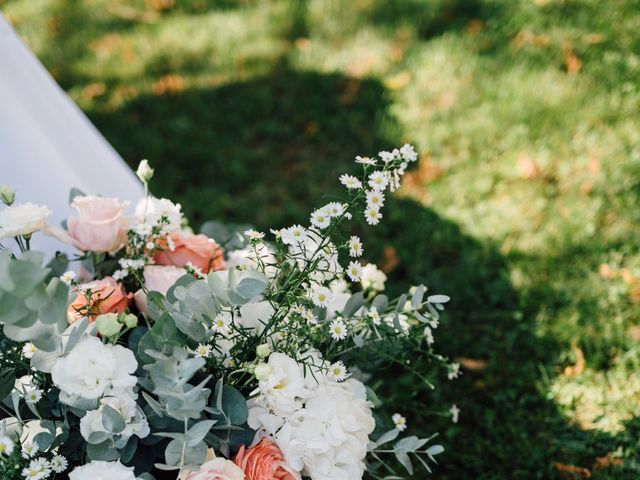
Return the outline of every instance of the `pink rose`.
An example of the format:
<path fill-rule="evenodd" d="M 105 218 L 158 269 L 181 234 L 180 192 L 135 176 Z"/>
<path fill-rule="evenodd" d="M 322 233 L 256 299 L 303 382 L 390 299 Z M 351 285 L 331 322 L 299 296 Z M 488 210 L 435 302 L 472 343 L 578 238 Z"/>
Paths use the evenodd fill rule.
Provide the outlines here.
<path fill-rule="evenodd" d="M 90 299 L 83 291 L 78 293 L 75 299 L 69 306 L 67 312 L 68 322 L 72 323 L 81 318 L 88 317 L 90 321 L 94 321 L 97 316 L 107 313 L 121 313 L 128 307 L 133 294 L 127 294 L 122 284 L 118 283 L 111 277 L 105 277 L 104 279 L 95 281 L 85 284 L 83 288 L 91 289 Z"/>
<path fill-rule="evenodd" d="M 170 234 L 170 242 L 164 249 L 155 256 L 155 263 L 161 265 L 171 265 L 183 267 L 189 263 L 200 268 L 203 273 L 225 269 L 224 255 L 222 248 L 213 240 L 202 234 L 195 235 L 175 231 Z M 173 251 L 169 246 L 173 243 Z"/>
<path fill-rule="evenodd" d="M 265 437 L 256 445 L 248 449 L 243 446 L 241 446 L 233 461 L 237 465 L 243 470 L 246 476 L 246 480 L 296 480 L 300 478 L 300 474 L 289 467 L 280 448 L 271 440 Z"/>
<path fill-rule="evenodd" d="M 107 252 L 117 251 L 127 243 L 127 230 L 128 222 L 124 214 L 129 202 L 120 203 L 117 198 L 106 198 L 94 196 L 76 196 L 71 204 L 72 208 L 76 209 L 78 216 L 69 218 L 67 222 L 68 232 L 73 244 L 82 251 Z"/>
<path fill-rule="evenodd" d="M 229 460 L 222 458 L 213 458 L 202 465 L 198 472 L 184 472 L 180 475 L 179 480 L 244 480 L 245 476 L 242 470 Z"/>
<path fill-rule="evenodd" d="M 143 276 L 146 289 L 150 291 L 157 291 L 165 296 L 170 287 L 174 285 L 179 278 L 186 274 L 186 270 L 184 268 L 172 266 L 149 265 L 144 268 Z M 141 312 L 148 315 L 147 296 L 144 290 L 140 289 L 135 293 L 134 297 L 136 305 Z"/>

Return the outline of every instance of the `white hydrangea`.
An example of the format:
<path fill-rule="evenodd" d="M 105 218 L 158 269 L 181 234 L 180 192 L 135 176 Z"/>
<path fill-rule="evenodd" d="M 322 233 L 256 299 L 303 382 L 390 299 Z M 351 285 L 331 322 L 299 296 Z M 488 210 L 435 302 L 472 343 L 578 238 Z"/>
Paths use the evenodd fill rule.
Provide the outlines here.
<path fill-rule="evenodd" d="M 265 407 L 276 414 L 282 416 L 290 415 L 301 408 L 302 404 L 302 399 L 306 396 L 305 381 L 302 367 L 293 359 L 284 354 L 275 352 L 271 354 L 268 362 L 269 372 L 266 377 L 259 381 L 259 390 Z"/>
<path fill-rule="evenodd" d="M 149 196 L 140 200 L 136 206 L 135 213 L 136 220 L 138 224 L 158 225 L 163 216 L 168 219 L 168 225 L 165 227 L 167 231 L 180 230 L 182 223 L 181 204 L 175 204 L 169 200 L 164 198 L 159 199 L 154 197 Z"/>
<path fill-rule="evenodd" d="M 132 351 L 118 345 L 105 345 L 97 337 L 87 337 L 80 341 L 68 355 L 58 358 L 52 369 L 52 378 L 55 385 L 59 387 L 61 391 L 60 400 L 66 403 L 76 397 L 88 400 L 96 400 L 111 391 L 131 388 L 136 385 L 137 380 L 134 374 L 138 365 Z"/>
<path fill-rule="evenodd" d="M 103 419 L 103 412 L 105 404 L 117 411 L 125 422 L 125 429 L 119 433 L 113 444 L 118 448 L 124 448 L 130 437 L 135 435 L 140 438 L 144 438 L 149 435 L 150 429 L 145 415 L 136 402 L 137 396 L 130 388 L 129 390 L 113 392 L 113 394 L 102 398 L 98 409 L 88 411 L 80 422 L 80 431 L 82 436 L 89 443 L 98 443 L 113 436 L 104 428 Z M 91 434 L 97 434 L 93 439 Z M 93 441 L 97 437 L 97 441 Z"/>
<path fill-rule="evenodd" d="M 362 270 L 360 282 L 361 282 L 363 289 L 372 289 L 378 291 L 383 291 L 385 287 L 385 283 L 387 279 L 386 275 L 380 270 L 379 270 L 375 264 L 370 263 L 364 266 Z"/>
<path fill-rule="evenodd" d="M 302 408 L 297 408 L 287 415 L 271 407 L 261 387 L 261 396 L 252 401 L 249 418 L 250 426 L 272 436 L 282 450 L 289 465 L 303 475 L 316 479 L 349 480 L 362 478 L 365 470 L 364 458 L 367 452 L 368 438 L 375 426 L 371 410 L 372 405 L 367 400 L 364 384 L 354 379 L 347 379 L 339 384 L 334 375 L 326 374 L 320 366 L 312 371 L 307 367 L 307 376 L 302 380 L 307 387 L 303 389 L 299 386 L 301 365 L 279 353 L 278 363 L 287 364 L 286 379 L 295 378 L 295 388 L 283 389 L 277 384 L 271 390 L 278 392 L 280 402 L 299 402 L 303 404 Z M 314 356 L 322 363 L 317 351 Z"/>
<path fill-rule="evenodd" d="M 47 218 L 52 212 L 48 207 L 38 205 L 31 203 L 26 203 L 22 204 L 15 204 L 0 210 L 0 239 L 16 237 L 22 235 L 29 235 L 44 228 L 47 222 Z"/>
<path fill-rule="evenodd" d="M 69 475 L 69 480 L 135 480 L 134 470 L 133 467 L 126 467 L 119 462 L 92 461 L 88 464 L 75 468 Z"/>

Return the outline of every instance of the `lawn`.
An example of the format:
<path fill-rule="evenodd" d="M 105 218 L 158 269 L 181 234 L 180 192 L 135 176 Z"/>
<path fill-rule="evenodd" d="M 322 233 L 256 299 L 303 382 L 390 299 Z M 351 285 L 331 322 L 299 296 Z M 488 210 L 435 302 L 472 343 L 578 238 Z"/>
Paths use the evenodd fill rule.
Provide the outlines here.
<path fill-rule="evenodd" d="M 0 0 L 0 8 L 57 80 L 133 167 L 145 156 L 158 168 L 154 192 L 181 201 L 194 226 L 212 218 L 264 228 L 306 221 L 309 210 L 339 191 L 338 174 L 356 169 L 351 160 L 357 154 L 371 154 L 406 141 L 414 143 L 422 156 L 402 190 L 391 199 L 381 228 L 367 234 L 367 259 L 384 265 L 398 291 L 418 282 L 454 298 L 435 341 L 441 352 L 462 362 L 464 375 L 433 394 L 407 375 L 384 372 L 376 388 L 403 403 L 412 431 L 439 431 L 447 449 L 434 479 L 536 479 L 559 478 L 632 479 L 640 478 L 640 83 L 640 3 L 635 0 L 83 0 Z M 459 424 L 429 415 L 434 406 L 455 403 L 462 408 Z"/>

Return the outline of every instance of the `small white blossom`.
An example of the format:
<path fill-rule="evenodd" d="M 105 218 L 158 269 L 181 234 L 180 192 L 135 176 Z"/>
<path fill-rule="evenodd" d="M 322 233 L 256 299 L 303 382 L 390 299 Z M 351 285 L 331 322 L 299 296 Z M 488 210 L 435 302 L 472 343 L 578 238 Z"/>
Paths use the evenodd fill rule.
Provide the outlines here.
<path fill-rule="evenodd" d="M 348 376 L 348 372 L 346 367 L 342 361 L 338 361 L 334 363 L 329 367 L 329 377 L 335 381 L 340 382 L 344 381 Z"/>
<path fill-rule="evenodd" d="M 51 474 L 51 470 L 48 461 L 44 458 L 38 458 L 30 462 L 29 466 L 22 470 L 22 475 L 25 479 L 30 480 L 44 480 Z"/>
<path fill-rule="evenodd" d="M 155 243 L 150 241 L 146 243 L 145 248 L 148 250 L 154 250 L 156 247 Z"/>
<path fill-rule="evenodd" d="M 265 235 L 264 232 L 260 232 L 253 229 L 249 229 L 244 232 L 244 235 L 251 240 L 258 240 L 263 239 Z"/>
<path fill-rule="evenodd" d="M 368 207 L 364 212 L 365 218 L 368 224 L 373 226 L 377 225 L 382 217 L 382 215 L 379 210 L 380 209 Z"/>
<path fill-rule="evenodd" d="M 358 189 L 362 187 L 362 184 L 360 180 L 359 180 L 355 177 L 351 175 L 345 174 L 344 174 L 340 176 L 340 182 L 348 189 Z"/>
<path fill-rule="evenodd" d="M 369 263 L 363 267 L 361 282 L 363 289 L 372 289 L 378 291 L 383 291 L 385 287 L 385 283 L 387 278 L 385 274 L 373 263 Z"/>
<path fill-rule="evenodd" d="M 449 410 L 449 412 L 451 415 L 451 419 L 454 424 L 458 422 L 459 418 L 460 410 L 454 403 Z"/>
<path fill-rule="evenodd" d="M 312 310 L 304 307 L 300 307 L 299 310 L 300 315 L 310 324 L 313 325 L 317 324 L 317 319 Z"/>
<path fill-rule="evenodd" d="M 43 391 L 37 388 L 32 387 L 25 390 L 24 397 L 27 404 L 34 405 L 38 403 L 42 399 Z"/>
<path fill-rule="evenodd" d="M 27 359 L 31 359 L 35 353 L 36 353 L 37 349 L 33 343 L 29 342 L 22 347 L 22 353 L 23 357 Z"/>
<path fill-rule="evenodd" d="M 377 162 L 376 159 L 370 158 L 368 157 L 356 156 L 356 163 L 358 163 L 366 165 L 376 165 Z"/>
<path fill-rule="evenodd" d="M 359 237 L 355 236 L 351 236 L 348 243 L 349 249 L 349 255 L 356 258 L 361 256 L 363 253 L 363 246 L 361 241 Z"/>
<path fill-rule="evenodd" d="M 67 286 L 71 286 L 75 280 L 77 276 L 76 272 L 69 270 L 71 271 L 67 271 L 60 276 L 60 280 Z"/>
<path fill-rule="evenodd" d="M 371 318 L 374 325 L 379 326 L 381 323 L 381 318 L 378 311 L 376 307 L 371 307 L 369 311 L 369 317 Z"/>
<path fill-rule="evenodd" d="M 320 229 L 324 229 L 330 225 L 331 221 L 331 217 L 324 208 L 320 209 L 314 211 L 311 215 L 310 221 L 312 225 Z"/>
<path fill-rule="evenodd" d="M 337 318 L 331 322 L 330 327 L 330 332 L 333 339 L 337 341 L 344 340 L 347 336 L 348 332 L 346 326 L 341 318 Z"/>
<path fill-rule="evenodd" d="M 324 207 L 324 208 L 331 217 L 338 217 L 342 215 L 345 211 L 346 207 L 347 206 L 343 204 L 338 202 L 332 202 L 328 204 Z"/>
<path fill-rule="evenodd" d="M 137 177 L 144 183 L 148 183 L 151 178 L 153 177 L 154 171 L 150 166 L 148 160 L 144 159 L 140 161 L 140 162 L 136 172 Z"/>
<path fill-rule="evenodd" d="M 362 274 L 363 267 L 359 262 L 355 261 L 351 261 L 348 267 L 346 272 L 351 281 L 356 282 L 360 281 Z"/>
<path fill-rule="evenodd" d="M 39 450 L 39 446 L 37 442 L 33 441 L 35 442 L 25 442 L 22 446 L 22 457 L 25 458 L 30 458 L 34 456 Z"/>
<path fill-rule="evenodd" d="M 447 376 L 449 380 L 452 380 L 458 378 L 462 373 L 460 369 L 460 364 L 458 363 L 453 363 L 448 366 L 448 372 Z"/>
<path fill-rule="evenodd" d="M 227 314 L 221 313 L 216 316 L 213 323 L 212 328 L 213 331 L 224 335 L 227 333 L 231 322 L 231 316 Z"/>
<path fill-rule="evenodd" d="M 368 185 L 374 190 L 383 191 L 385 190 L 388 184 L 389 179 L 385 172 L 381 171 L 375 171 L 369 175 Z"/>
<path fill-rule="evenodd" d="M 195 351 L 195 355 L 196 357 L 205 358 L 209 358 L 212 354 L 212 349 L 211 345 L 201 344 L 200 344 L 196 347 Z"/>
<path fill-rule="evenodd" d="M 401 147 L 399 151 L 403 158 L 408 162 L 413 162 L 417 160 L 418 156 L 413 146 L 409 144 L 406 144 Z"/>
<path fill-rule="evenodd" d="M 388 163 L 392 161 L 396 158 L 396 152 L 400 153 L 396 150 L 392 151 L 394 152 L 383 151 L 379 151 L 378 155 L 382 160 L 384 163 Z"/>
<path fill-rule="evenodd" d="M 2 434 L 0 434 L 0 455 L 4 455 L 8 456 L 12 454 L 14 449 L 14 444 L 12 440 L 8 437 Z"/>
<path fill-rule="evenodd" d="M 199 278 L 204 278 L 205 276 L 201 268 L 197 265 L 196 265 L 189 261 L 185 265 L 185 269 L 190 273 L 195 276 Z"/>
<path fill-rule="evenodd" d="M 392 416 L 392 420 L 397 429 L 401 432 L 407 429 L 407 421 L 405 417 L 398 413 L 397 413 Z"/>
<path fill-rule="evenodd" d="M 385 196 L 382 192 L 374 190 L 369 190 L 366 194 L 366 200 L 368 208 L 379 209 L 384 206 Z"/>
<path fill-rule="evenodd" d="M 281 237 L 282 242 L 288 245 L 296 245 L 302 243 L 307 237 L 307 233 L 306 229 L 299 225 L 295 225 L 286 229 L 282 230 Z"/>
<path fill-rule="evenodd" d="M 68 461 L 64 456 L 60 455 L 56 455 L 51 459 L 50 464 L 51 469 L 56 473 L 61 473 L 65 471 L 68 467 Z"/>
<path fill-rule="evenodd" d="M 322 286 L 317 286 L 312 289 L 311 298 L 314 304 L 319 307 L 327 307 L 331 301 L 332 293 L 330 289 L 326 287 Z"/>
<path fill-rule="evenodd" d="M 426 326 L 424 329 L 424 335 L 428 345 L 432 345 L 434 343 L 434 339 L 432 331 L 430 327 Z"/>
<path fill-rule="evenodd" d="M 121 281 L 129 275 L 129 271 L 127 270 L 117 270 L 112 274 L 112 278 L 117 282 Z"/>

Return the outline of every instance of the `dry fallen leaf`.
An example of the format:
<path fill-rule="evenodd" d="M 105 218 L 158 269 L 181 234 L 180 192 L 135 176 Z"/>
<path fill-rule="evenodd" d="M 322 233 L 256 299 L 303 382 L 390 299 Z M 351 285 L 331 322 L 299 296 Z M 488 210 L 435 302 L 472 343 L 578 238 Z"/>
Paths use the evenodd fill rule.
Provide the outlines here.
<path fill-rule="evenodd" d="M 550 38 L 545 35 L 537 35 L 533 33 L 528 31 L 522 30 L 516 35 L 512 41 L 512 43 L 517 49 L 525 45 L 530 45 L 538 47 L 547 47 L 550 43 Z"/>
<path fill-rule="evenodd" d="M 340 103 L 346 106 L 351 105 L 357 101 L 358 97 L 361 87 L 361 81 L 356 78 L 349 78 L 344 84 L 343 92 L 339 99 Z"/>
<path fill-rule="evenodd" d="M 471 36 L 475 36 L 480 33 L 483 27 L 484 27 L 484 22 L 481 20 L 477 19 L 473 19 L 469 21 L 465 27 L 465 32 L 466 34 Z"/>
<path fill-rule="evenodd" d="M 596 44 L 603 43 L 606 39 L 606 37 L 602 34 L 592 33 L 594 34 L 589 34 L 584 36 L 583 39 L 585 43 L 590 44 Z"/>
<path fill-rule="evenodd" d="M 576 363 L 572 366 L 567 366 L 564 370 L 564 376 L 573 376 L 580 375 L 584 371 L 585 367 L 585 359 L 583 351 L 579 348 L 577 344 L 577 340 L 573 340 L 571 344 L 571 348 L 576 358 Z"/>
<path fill-rule="evenodd" d="M 306 124 L 305 129 L 305 134 L 309 137 L 313 137 L 318 131 L 320 127 L 320 125 L 315 121 L 311 121 Z"/>
<path fill-rule="evenodd" d="M 603 263 L 599 265 L 599 267 L 598 272 L 601 277 L 605 279 L 611 279 L 615 278 L 617 274 L 616 273 L 608 264 L 604 263 Z"/>
<path fill-rule="evenodd" d="M 517 166 L 521 177 L 525 179 L 534 179 L 539 177 L 541 173 L 541 170 L 535 160 L 527 155 L 521 155 L 517 161 Z"/>
<path fill-rule="evenodd" d="M 405 87 L 410 83 L 411 79 L 411 74 L 407 71 L 402 71 L 397 74 L 393 76 L 386 79 L 384 83 L 387 88 L 394 91 L 399 90 Z"/>
<path fill-rule="evenodd" d="M 586 468 L 562 463 L 558 462 L 554 462 L 553 465 L 556 470 L 560 473 L 562 477 L 567 479 L 572 480 L 583 478 L 591 478 L 591 471 Z"/>
<path fill-rule="evenodd" d="M 633 325 L 635 326 L 631 326 L 628 330 L 628 334 L 632 340 L 637 341 L 635 342 L 640 342 L 640 325 Z"/>
<path fill-rule="evenodd" d="M 612 452 L 608 452 L 605 456 L 597 457 L 591 470 L 603 470 L 608 469 L 613 466 L 618 466 L 623 464 L 622 459 L 613 457 Z"/>
<path fill-rule="evenodd" d="M 568 74 L 572 75 L 578 73 L 582 66 L 582 62 L 576 55 L 573 51 L 572 47 L 568 44 L 563 47 L 563 52 L 565 67 Z"/>
<path fill-rule="evenodd" d="M 471 371 L 483 371 L 487 366 L 487 361 L 482 359 L 477 359 L 464 357 L 460 357 L 455 360 L 466 370 Z"/>
<path fill-rule="evenodd" d="M 160 12 L 171 9 L 175 4 L 175 0 L 146 0 L 145 2 L 148 7 L 149 8 L 157 12 Z"/>
<path fill-rule="evenodd" d="M 297 49 L 301 51 L 305 51 L 309 49 L 311 46 L 311 41 L 309 38 L 301 37 L 294 40 L 294 44 Z"/>
<path fill-rule="evenodd" d="M 102 82 L 94 82 L 84 87 L 81 93 L 82 98 L 86 100 L 90 100 L 94 98 L 98 97 L 104 94 L 106 90 L 106 85 Z"/>
<path fill-rule="evenodd" d="M 387 274 L 397 267 L 400 262 L 400 259 L 395 248 L 390 245 L 385 245 L 383 252 L 383 256 L 380 267 L 383 272 Z"/>
<path fill-rule="evenodd" d="M 161 95 L 174 94 L 181 92 L 184 88 L 184 83 L 183 78 L 178 75 L 174 74 L 168 74 L 161 77 L 153 84 L 152 88 L 153 92 L 157 95 Z"/>

